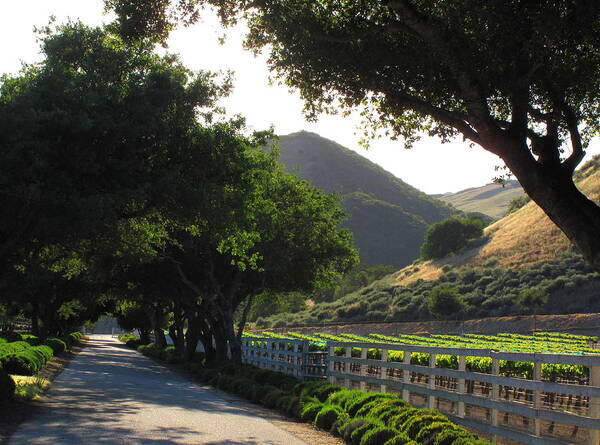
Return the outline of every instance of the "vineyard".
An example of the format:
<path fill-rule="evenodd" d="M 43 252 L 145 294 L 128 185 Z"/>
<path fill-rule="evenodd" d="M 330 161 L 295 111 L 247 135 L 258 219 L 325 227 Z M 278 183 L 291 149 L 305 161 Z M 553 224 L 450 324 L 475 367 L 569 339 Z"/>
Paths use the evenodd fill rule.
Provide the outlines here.
<path fill-rule="evenodd" d="M 299 350 L 305 347 L 307 355 L 318 354 L 328 359 L 322 371 L 331 382 L 357 389 L 382 390 L 400 393 L 404 399 L 418 406 L 434 407 L 455 418 L 457 422 L 489 432 L 491 436 L 506 437 L 525 443 L 537 444 L 562 443 L 597 443 L 600 412 L 600 383 L 599 379 L 600 351 L 596 337 L 544 332 L 531 335 L 506 334 L 488 335 L 407 335 L 387 336 L 376 334 L 365 336 L 346 334 L 335 335 L 320 333 L 305 335 L 292 332 L 281 334 L 264 332 L 246 335 L 247 344 L 254 348 L 277 349 L 261 354 L 285 361 L 286 352 L 299 357 Z M 259 349 L 252 353 L 261 355 Z"/>

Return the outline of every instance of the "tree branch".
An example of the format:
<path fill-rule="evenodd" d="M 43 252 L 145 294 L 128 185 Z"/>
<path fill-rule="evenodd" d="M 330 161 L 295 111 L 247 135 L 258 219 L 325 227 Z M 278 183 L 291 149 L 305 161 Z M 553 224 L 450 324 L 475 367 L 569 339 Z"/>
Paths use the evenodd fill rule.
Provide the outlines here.
<path fill-rule="evenodd" d="M 481 122 L 489 126 L 493 123 L 490 114 L 485 95 L 481 92 L 477 81 L 467 75 L 467 69 L 460 65 L 468 62 L 463 60 L 458 51 L 449 44 L 447 38 L 438 30 L 443 29 L 443 23 L 434 24 L 430 24 L 431 18 L 424 16 L 420 13 L 406 0 L 388 0 L 385 5 L 399 14 L 401 23 L 403 23 L 429 44 L 444 61 L 453 74 L 466 100 L 467 105 L 470 110 Z"/>
<path fill-rule="evenodd" d="M 439 107 L 434 106 L 423 100 L 407 94 L 395 93 L 393 95 L 387 94 L 386 97 L 392 106 L 401 107 L 406 106 L 422 114 L 427 115 L 444 124 L 454 128 L 459 131 L 467 138 L 476 143 L 481 144 L 482 142 L 481 138 L 477 131 L 471 127 L 467 121 L 467 117 L 457 112 L 452 112 Z"/>

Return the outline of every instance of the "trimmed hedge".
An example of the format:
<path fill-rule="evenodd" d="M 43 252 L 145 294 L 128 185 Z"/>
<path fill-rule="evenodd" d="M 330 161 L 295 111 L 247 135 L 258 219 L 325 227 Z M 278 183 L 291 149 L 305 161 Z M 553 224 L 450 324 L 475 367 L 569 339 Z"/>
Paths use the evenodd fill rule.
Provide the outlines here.
<path fill-rule="evenodd" d="M 3 358 L 3 369 L 10 374 L 23 375 L 27 375 L 31 376 L 37 374 L 39 371 L 54 354 L 51 347 L 45 345 L 35 346 L 17 353 L 7 356 Z"/>
<path fill-rule="evenodd" d="M 467 440 L 459 445 L 476 445 L 489 443 L 475 438 L 471 433 L 452 423 L 438 411 L 412 407 L 397 395 L 388 393 L 369 393 L 343 388 L 325 381 L 300 382 L 292 376 L 244 364 L 238 367 L 227 361 L 208 363 L 201 367 L 198 363 L 187 364 L 188 368 L 202 381 L 298 419 L 313 423 L 320 428 L 342 436 L 347 443 L 358 445 L 458 445 L 454 439 Z M 151 343 L 138 346 L 138 351 L 148 356 L 164 361 L 181 359 L 174 347 L 160 348 Z M 132 342 L 138 339 L 122 336 L 121 341 Z"/>
<path fill-rule="evenodd" d="M 67 343 L 64 341 L 60 339 L 56 338 L 49 338 L 43 343 L 51 348 L 52 348 L 53 352 L 54 355 L 58 355 L 63 353 L 64 352 L 68 349 Z"/>
<path fill-rule="evenodd" d="M 319 411 L 314 420 L 314 424 L 319 428 L 329 431 L 332 427 L 335 422 L 340 418 L 348 415 L 339 407 L 334 405 L 324 405 L 322 409 Z"/>
<path fill-rule="evenodd" d="M 400 435 L 399 431 L 393 428 L 387 427 L 380 427 L 369 430 L 363 437 L 360 442 L 360 445 L 383 445 L 390 440 Z M 407 441 L 409 440 L 406 436 Z"/>

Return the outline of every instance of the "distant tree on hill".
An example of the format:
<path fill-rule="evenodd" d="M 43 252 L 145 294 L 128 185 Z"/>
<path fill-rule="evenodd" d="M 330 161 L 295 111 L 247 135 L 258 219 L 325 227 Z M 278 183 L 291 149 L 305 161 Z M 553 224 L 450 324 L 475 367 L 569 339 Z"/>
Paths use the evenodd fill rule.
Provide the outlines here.
<path fill-rule="evenodd" d="M 454 318 L 461 313 L 465 311 L 466 305 L 459 293 L 457 289 L 448 285 L 439 285 L 434 287 L 429 291 L 427 301 L 427 306 L 431 314 L 440 319 L 445 319 Z"/>
<path fill-rule="evenodd" d="M 527 195 L 522 195 L 522 196 L 512 199 L 509 203 L 508 209 L 507 210 L 506 215 L 508 215 L 518 210 L 531 201 L 531 198 Z"/>
<path fill-rule="evenodd" d="M 483 234 L 483 228 L 484 224 L 479 218 L 461 218 L 451 217 L 430 226 L 426 232 L 425 239 L 421 247 L 421 257 L 424 259 L 438 259 L 457 252 L 461 249 L 467 246 L 469 242 L 481 238 Z"/>

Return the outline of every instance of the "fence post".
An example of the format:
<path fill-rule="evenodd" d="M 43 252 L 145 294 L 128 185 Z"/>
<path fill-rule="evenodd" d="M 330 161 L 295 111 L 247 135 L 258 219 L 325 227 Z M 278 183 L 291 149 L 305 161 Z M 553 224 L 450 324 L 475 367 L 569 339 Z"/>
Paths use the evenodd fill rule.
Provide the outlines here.
<path fill-rule="evenodd" d="M 328 349 L 328 362 L 329 378 L 329 383 L 334 384 L 336 380 L 337 379 L 333 376 L 333 372 L 335 371 L 335 360 L 334 362 L 335 356 L 335 347 L 333 346 L 329 346 Z"/>
<path fill-rule="evenodd" d="M 590 430 L 588 434 L 588 445 L 596 445 L 600 443 L 600 398 L 590 397 L 589 402 L 589 411 L 588 416 L 594 419 L 598 419 L 598 429 Z M 592 386 L 600 387 L 600 366 L 589 366 L 589 384 Z"/>
<path fill-rule="evenodd" d="M 428 400 L 427 407 L 430 409 L 435 409 L 436 401 L 436 397 L 432 395 L 428 395 Z M 434 390 L 435 390 L 435 382 L 436 376 L 432 374 L 429 374 L 428 388 Z M 435 368 L 436 362 L 436 354 L 430 354 L 429 361 L 429 368 Z"/>
<path fill-rule="evenodd" d="M 404 370 L 402 371 L 403 379 L 403 383 L 405 384 L 409 384 L 410 382 L 410 371 L 408 370 Z M 405 364 L 410 364 L 411 358 L 411 352 L 409 351 L 404 351 L 403 362 Z M 410 391 L 407 389 L 403 389 L 402 392 L 402 397 L 405 401 L 410 403 Z"/>
<path fill-rule="evenodd" d="M 360 373 L 361 377 L 366 377 L 367 375 L 367 366 L 364 362 L 368 358 L 368 348 L 363 347 L 362 349 L 361 347 L 361 360 L 363 361 L 360 365 Z M 362 379 L 361 378 L 360 385 L 360 390 L 362 391 L 366 391 L 366 381 Z"/>
<path fill-rule="evenodd" d="M 345 362 L 344 365 L 344 371 L 346 375 L 350 374 L 351 366 L 352 364 L 349 362 Z M 345 357 L 347 358 L 351 358 L 352 356 L 352 347 L 346 347 L 345 350 Z M 344 386 L 347 388 L 351 388 L 351 381 L 347 376 L 344 380 Z"/>
<path fill-rule="evenodd" d="M 500 372 L 499 361 L 497 358 L 492 358 L 492 375 L 498 376 Z M 491 424 L 496 427 L 498 426 L 499 411 L 496 409 L 491 409 Z M 499 384 L 492 384 L 491 400 L 499 400 Z M 493 435 L 492 443 L 497 443 L 498 437 L 497 435 Z"/>
<path fill-rule="evenodd" d="M 541 392 L 536 389 L 533 393 L 533 406 L 535 410 L 540 409 L 542 406 Z M 534 362 L 533 375 L 533 380 L 537 381 L 541 381 L 542 377 L 542 364 Z M 534 435 L 538 438 L 541 434 L 541 422 L 537 415 L 536 411 L 536 416 L 533 420 L 534 430 Z"/>
<path fill-rule="evenodd" d="M 381 359 L 382 363 L 380 369 L 380 379 L 385 381 L 387 377 L 386 374 L 387 367 L 384 365 L 387 363 L 388 355 L 388 351 L 387 349 L 383 349 L 381 353 Z M 381 383 L 380 387 L 380 391 L 383 392 L 387 392 L 387 385 Z"/>
<path fill-rule="evenodd" d="M 457 413 L 458 417 L 463 418 L 465 417 L 465 403 L 462 399 L 462 397 L 465 393 L 465 379 L 460 377 L 457 381 L 457 391 L 459 395 L 459 399 L 457 407 Z M 466 356 L 459 356 L 458 370 L 462 372 L 466 371 Z"/>

